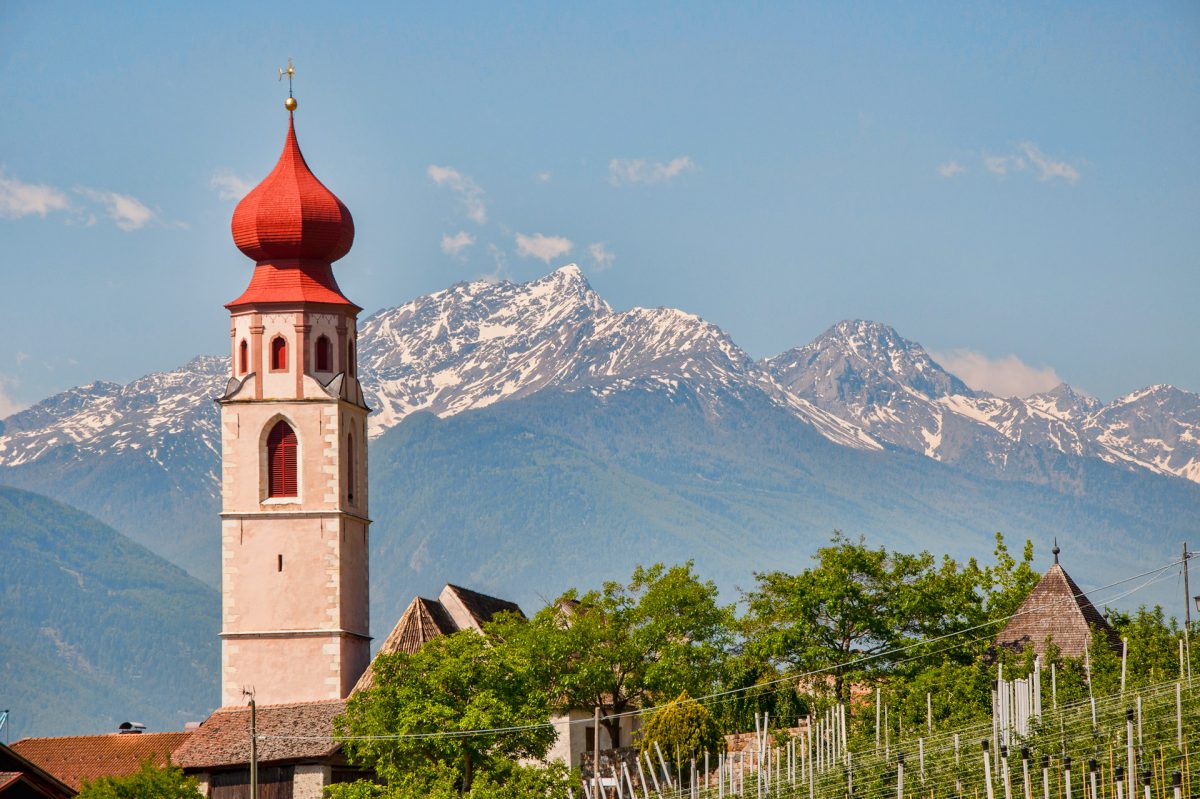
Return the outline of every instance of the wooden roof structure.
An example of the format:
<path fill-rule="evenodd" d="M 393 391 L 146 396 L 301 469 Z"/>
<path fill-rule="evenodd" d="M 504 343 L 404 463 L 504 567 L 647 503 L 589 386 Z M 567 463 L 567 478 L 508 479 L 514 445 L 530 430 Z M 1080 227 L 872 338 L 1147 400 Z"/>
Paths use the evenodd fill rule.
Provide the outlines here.
<path fill-rule="evenodd" d="M 434 638 L 466 629 L 481 631 L 483 626 L 501 612 L 509 612 L 524 616 L 518 604 L 447 583 L 436 601 L 422 597 L 414 598 L 381 646 L 376 655 L 400 652 L 413 655 Z M 370 688 L 374 681 L 372 662 L 355 685 L 353 693 Z"/>
<path fill-rule="evenodd" d="M 1054 562 L 1024 601 L 1017 612 L 997 637 L 997 646 L 1020 652 L 1031 645 L 1036 654 L 1045 656 L 1047 638 L 1052 640 L 1064 657 L 1082 658 L 1091 640 L 1093 627 L 1100 629 L 1114 648 L 1120 648 L 1120 640 L 1116 633 L 1058 561 L 1060 551 L 1056 541 L 1053 548 Z"/>

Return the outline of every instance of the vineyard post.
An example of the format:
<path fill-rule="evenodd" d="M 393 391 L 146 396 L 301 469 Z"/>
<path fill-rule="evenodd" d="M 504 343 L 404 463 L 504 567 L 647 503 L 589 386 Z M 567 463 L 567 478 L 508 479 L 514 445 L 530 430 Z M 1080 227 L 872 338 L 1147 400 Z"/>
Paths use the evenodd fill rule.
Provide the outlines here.
<path fill-rule="evenodd" d="M 1029 762 L 1030 755 L 1028 747 L 1022 747 L 1021 753 L 1022 765 L 1023 795 L 1025 799 L 1032 799 L 1032 787 L 1030 783 Z"/>
<path fill-rule="evenodd" d="M 987 799 L 995 799 L 991 774 L 991 759 L 989 755 L 989 741 L 986 739 L 982 741 L 982 747 L 985 783 L 987 796 Z"/>
<path fill-rule="evenodd" d="M 1130 776 L 1129 790 L 1132 795 L 1133 789 L 1133 784 L 1132 780 L 1136 768 L 1135 753 L 1133 745 L 1133 710 L 1127 710 L 1126 718 L 1127 758 L 1126 766 L 1129 770 Z"/>
<path fill-rule="evenodd" d="M 898 752 L 897 759 L 897 788 L 896 799 L 904 799 L 904 752 Z"/>

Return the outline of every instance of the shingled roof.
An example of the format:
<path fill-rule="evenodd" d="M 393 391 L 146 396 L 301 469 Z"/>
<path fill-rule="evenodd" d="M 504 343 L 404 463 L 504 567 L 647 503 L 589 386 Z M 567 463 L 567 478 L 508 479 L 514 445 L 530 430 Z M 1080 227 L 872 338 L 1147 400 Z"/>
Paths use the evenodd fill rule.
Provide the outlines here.
<path fill-rule="evenodd" d="M 1093 627 L 1101 629 L 1106 635 L 1111 646 L 1119 649 L 1120 641 L 1116 633 L 1058 561 L 1059 549 L 1056 543 L 1053 549 L 1054 563 L 1047 571 L 997 638 L 997 645 L 1021 652 L 1030 645 L 1038 655 L 1045 655 L 1046 639 L 1051 638 L 1064 656 L 1075 658 L 1082 657 L 1089 644 Z"/>
<path fill-rule="evenodd" d="M 74 789 L 79 790 L 84 780 L 91 781 L 105 776 L 122 777 L 137 772 L 142 762 L 150 758 L 156 766 L 163 766 L 187 740 L 192 732 L 177 732 L 124 734 L 113 733 L 100 735 L 26 738 L 12 744 L 11 749 Z"/>
<path fill-rule="evenodd" d="M 447 635 L 464 629 L 483 630 L 481 626 L 503 611 L 523 615 L 518 604 L 447 583 L 436 601 L 418 596 L 411 602 L 379 649 L 376 655 L 400 652 L 414 654 L 430 641 L 441 635 Z M 369 689 L 373 684 L 373 660 L 356 683 L 353 692 Z"/>
<path fill-rule="evenodd" d="M 325 759 L 338 753 L 341 745 L 332 739 L 334 719 L 345 710 L 345 700 L 321 700 L 315 701 L 261 706 L 257 707 L 258 757 L 260 764 L 275 765 Z M 192 738 L 174 754 L 174 762 L 183 768 L 192 770 L 239 766 L 248 764 L 250 748 L 250 711 L 248 707 L 226 707 L 217 710 L 192 733 Z"/>

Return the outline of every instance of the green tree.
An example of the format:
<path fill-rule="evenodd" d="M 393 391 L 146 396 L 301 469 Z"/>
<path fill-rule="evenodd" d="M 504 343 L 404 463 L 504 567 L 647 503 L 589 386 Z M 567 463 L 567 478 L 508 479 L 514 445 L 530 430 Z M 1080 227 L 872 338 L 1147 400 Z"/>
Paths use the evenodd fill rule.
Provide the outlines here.
<path fill-rule="evenodd" d="M 658 709 L 645 714 L 645 722 L 641 730 L 640 752 L 654 755 L 657 746 L 675 766 L 677 773 L 685 760 L 706 753 L 716 754 L 721 741 L 721 735 L 708 709 L 692 698 L 684 691 L 675 700 Z"/>
<path fill-rule="evenodd" d="M 619 742 L 620 715 L 673 697 L 683 690 L 701 696 L 713 686 L 732 640 L 733 608 L 718 605 L 716 585 L 700 581 L 689 563 L 668 568 L 661 564 L 635 570 L 629 584 L 606 582 L 602 589 L 581 595 L 572 589 L 526 624 L 511 619 L 492 628 L 498 635 L 520 641 L 552 688 L 557 709 L 605 707 L 610 716 L 602 721 L 612 740 Z"/>
<path fill-rule="evenodd" d="M 550 705 L 546 689 L 532 669 L 526 653 L 501 640 L 466 631 L 433 639 L 413 655 L 402 653 L 378 656 L 374 663 L 374 682 L 371 688 L 352 696 L 335 729 L 344 741 L 344 750 L 353 763 L 372 769 L 389 792 L 378 795 L 435 797 L 471 793 L 477 779 L 502 781 L 516 759 L 543 759 L 556 734 L 549 723 Z M 501 729 L 505 732 L 477 733 L 472 731 Z"/>
<path fill-rule="evenodd" d="M 939 567 L 928 552 L 912 555 L 868 548 L 861 538 L 856 543 L 836 532 L 830 545 L 817 551 L 817 565 L 796 575 L 778 571 L 755 574 L 758 587 L 747 595 L 748 613 L 744 621 L 748 649 L 778 668 L 806 671 L 825 669 L 831 676 L 834 697 L 847 702 L 851 664 L 865 656 L 876 656 L 855 669 L 858 676 L 874 676 L 894 666 L 901 659 L 887 652 L 923 638 L 967 627 L 979 614 L 979 569 L 961 571 L 948 557 Z"/>
<path fill-rule="evenodd" d="M 183 774 L 182 770 L 170 764 L 159 767 L 148 757 L 134 774 L 123 777 L 101 777 L 94 781 L 85 781 L 79 794 L 82 799 L 203 799 L 196 780 Z"/>

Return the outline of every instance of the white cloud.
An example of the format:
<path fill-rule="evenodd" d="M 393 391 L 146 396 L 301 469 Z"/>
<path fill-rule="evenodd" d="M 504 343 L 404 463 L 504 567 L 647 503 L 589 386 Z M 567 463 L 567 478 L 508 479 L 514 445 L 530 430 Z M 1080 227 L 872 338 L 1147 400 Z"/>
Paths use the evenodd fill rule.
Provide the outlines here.
<path fill-rule="evenodd" d="M 597 272 L 606 270 L 611 267 L 615 260 L 615 255 L 607 250 L 605 242 L 597 242 L 588 245 L 588 251 Z"/>
<path fill-rule="evenodd" d="M 443 252 L 449 255 L 457 257 L 461 255 L 464 250 L 475 243 L 475 237 L 465 231 L 460 231 L 452 236 L 448 234 L 443 234 L 441 241 L 441 248 Z"/>
<path fill-rule="evenodd" d="M 31 356 L 27 352 L 18 351 L 15 357 L 16 363 L 18 367 L 22 366 Z"/>
<path fill-rule="evenodd" d="M 28 406 L 15 400 L 9 395 L 10 386 L 14 385 L 15 381 L 10 378 L 0 376 L 0 419 L 3 419 L 24 409 Z"/>
<path fill-rule="evenodd" d="M 1052 367 L 1032 367 L 1013 354 L 998 358 L 992 358 L 982 353 L 968 349 L 956 349 L 943 353 L 930 353 L 932 358 L 950 372 L 958 377 L 972 389 L 986 391 L 1001 397 L 1024 397 L 1049 390 L 1064 382 Z"/>
<path fill-rule="evenodd" d="M 544 170 L 537 173 L 535 177 L 537 181 L 543 183 L 549 183 L 553 176 L 551 171 Z"/>
<path fill-rule="evenodd" d="M 1056 178 L 1061 178 L 1070 183 L 1075 183 L 1080 177 L 1079 172 L 1072 166 L 1065 162 L 1052 159 L 1040 150 L 1037 146 L 1030 142 L 1021 142 L 1017 148 L 1039 170 L 1039 181 L 1050 181 Z"/>
<path fill-rule="evenodd" d="M 1076 168 L 1067 162 L 1054 159 L 1047 155 L 1031 142 L 1019 142 L 1012 153 L 1001 155 L 983 155 L 983 163 L 986 170 L 999 176 L 1004 176 L 1010 173 L 1021 172 L 1032 166 L 1038 174 L 1038 179 L 1044 183 L 1059 178 L 1073 184 L 1079 180 L 1080 174 Z"/>
<path fill-rule="evenodd" d="M 242 199 L 254 186 L 252 182 L 235 174 L 231 170 L 225 169 L 217 171 L 210 179 L 210 187 L 217 190 L 220 199 L 229 201 Z"/>
<path fill-rule="evenodd" d="M 641 159 L 624 160 L 613 158 L 609 164 L 609 181 L 614 185 L 639 183 L 654 184 L 668 181 L 685 172 L 696 169 L 696 165 L 689 156 L 684 155 L 673 159 L 666 163 L 648 161 Z"/>
<path fill-rule="evenodd" d="M 109 216 L 121 230 L 130 231 L 141 229 L 156 218 L 156 213 L 134 197 L 114 192 L 80 187 L 75 190 L 82 195 L 104 206 Z"/>
<path fill-rule="evenodd" d="M 570 252 L 574 245 L 568 238 L 556 236 L 546 236 L 540 233 L 529 235 L 518 233 L 515 236 L 517 247 L 517 253 L 523 257 L 532 257 L 542 260 L 548 264 L 552 260 Z"/>
<path fill-rule="evenodd" d="M 990 172 L 997 175 L 1005 175 L 1010 171 L 1019 171 L 1025 168 L 1024 160 L 1018 157 L 1010 156 L 989 156 L 985 155 L 983 159 L 985 168 Z"/>
<path fill-rule="evenodd" d="M 486 206 L 483 200 L 483 189 L 470 178 L 454 168 L 434 165 L 430 165 L 427 169 L 428 176 L 439 186 L 445 186 L 457 194 L 462 204 L 467 217 L 478 224 L 483 224 L 487 222 L 487 213 Z"/>
<path fill-rule="evenodd" d="M 937 171 L 943 178 L 952 178 L 967 171 L 966 167 L 956 161 L 952 160 L 942 164 L 937 167 Z"/>
<path fill-rule="evenodd" d="M 26 183 L 15 178 L 9 178 L 0 171 L 0 216 L 13 218 L 36 214 L 44 218 L 49 212 L 69 210 L 70 204 L 67 195 L 55 188 L 47 185 Z"/>
<path fill-rule="evenodd" d="M 481 274 L 478 279 L 494 284 L 509 279 L 511 275 L 508 264 L 508 256 L 501 248 L 494 244 L 487 244 L 488 253 L 493 259 L 494 269 L 490 272 Z"/>

